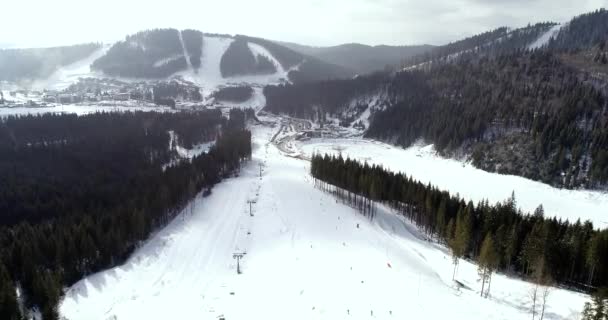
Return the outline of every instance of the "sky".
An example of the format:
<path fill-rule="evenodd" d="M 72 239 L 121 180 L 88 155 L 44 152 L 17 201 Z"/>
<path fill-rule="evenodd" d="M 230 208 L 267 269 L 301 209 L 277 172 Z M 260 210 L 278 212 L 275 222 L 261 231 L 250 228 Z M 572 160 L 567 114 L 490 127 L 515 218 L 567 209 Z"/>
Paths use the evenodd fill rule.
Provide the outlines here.
<path fill-rule="evenodd" d="M 133 0 L 10 0 L 2 4 L 0 11 L 0 47 L 38 47 L 75 44 L 85 42 L 112 42 L 123 39 L 128 34 L 147 29 L 170 27 L 181 29 L 190 28 L 212 33 L 241 34 L 317 46 L 324 46 L 355 42 L 373 45 L 381 44 L 398 45 L 432 44 L 439 45 L 502 26 L 519 27 L 532 23 L 544 21 L 566 22 L 576 15 L 608 6 L 608 0 L 215 0 L 173 0 L 167 1 Z"/>

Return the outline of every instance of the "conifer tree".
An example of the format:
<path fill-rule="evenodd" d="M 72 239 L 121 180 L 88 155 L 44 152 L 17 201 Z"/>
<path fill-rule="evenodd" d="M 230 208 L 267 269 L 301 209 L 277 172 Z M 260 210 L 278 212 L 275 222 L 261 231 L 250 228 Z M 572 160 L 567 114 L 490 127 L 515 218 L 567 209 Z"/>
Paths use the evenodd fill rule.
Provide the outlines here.
<path fill-rule="evenodd" d="M 21 319 L 21 317 L 17 301 L 16 293 L 14 285 L 2 261 L 0 261 L 0 319 L 12 320 L 16 320 Z"/>
<path fill-rule="evenodd" d="M 480 296 L 484 296 L 484 288 L 487 281 L 488 283 L 488 287 L 485 296 L 487 297 L 489 294 L 491 278 L 492 274 L 498 265 L 499 258 L 497 254 L 494 242 L 492 235 L 489 232 L 484 239 L 481 248 L 480 254 L 478 258 L 478 271 L 481 277 L 482 287 L 480 292 Z"/>
<path fill-rule="evenodd" d="M 465 209 L 461 208 L 458 213 L 457 216 L 454 234 L 452 239 L 450 242 L 450 247 L 452 251 L 453 265 L 454 263 L 453 280 L 456 274 L 456 270 L 460 260 L 465 254 L 469 244 L 470 238 L 470 231 L 471 227 L 470 222 L 470 212 L 467 206 Z"/>

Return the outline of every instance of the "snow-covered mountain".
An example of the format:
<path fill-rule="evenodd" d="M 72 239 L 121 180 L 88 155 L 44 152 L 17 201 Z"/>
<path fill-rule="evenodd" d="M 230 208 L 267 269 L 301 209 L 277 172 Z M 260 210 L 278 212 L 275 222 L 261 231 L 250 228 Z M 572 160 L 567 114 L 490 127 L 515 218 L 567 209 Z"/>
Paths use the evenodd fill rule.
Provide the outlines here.
<path fill-rule="evenodd" d="M 355 71 L 359 74 L 365 74 L 376 71 L 385 69 L 387 66 L 391 68 L 399 66 L 404 60 L 412 57 L 432 50 L 433 46 L 429 45 L 394 46 L 382 45 L 372 46 L 356 43 L 325 47 L 319 47 L 309 46 L 292 43 L 280 43 L 287 47 L 304 54 L 316 57 L 320 59 Z"/>
<path fill-rule="evenodd" d="M 348 78 L 353 76 L 354 72 L 342 67 L 325 62 L 319 59 L 301 54 L 281 45 L 259 38 L 237 35 L 207 34 L 194 30 L 156 29 L 141 32 L 128 36 L 122 41 L 109 45 L 99 45 L 86 52 L 79 50 L 80 56 L 70 56 L 71 60 L 49 63 L 44 60 L 46 51 L 29 49 L 0 51 L 0 69 L 6 75 L 10 71 L 11 78 L 0 79 L 26 88 L 43 89 L 63 89 L 81 77 L 112 78 L 129 81 L 160 80 L 181 76 L 203 87 L 240 83 L 255 85 L 273 84 L 285 82 L 300 82 L 334 78 Z M 27 64 L 21 63 L 15 66 L 10 57 L 18 56 L 22 60 L 34 55 L 34 51 L 38 60 Z M 44 65 L 44 71 L 36 69 L 40 65 Z M 76 50 L 67 46 L 63 51 Z"/>

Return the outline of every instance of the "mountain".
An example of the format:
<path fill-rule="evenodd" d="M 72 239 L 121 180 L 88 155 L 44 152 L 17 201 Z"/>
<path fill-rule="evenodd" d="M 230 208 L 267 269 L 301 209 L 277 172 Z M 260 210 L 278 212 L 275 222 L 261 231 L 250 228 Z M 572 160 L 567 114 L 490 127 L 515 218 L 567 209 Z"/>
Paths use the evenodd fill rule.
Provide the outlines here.
<path fill-rule="evenodd" d="M 0 50 L 0 79 L 37 89 L 62 89 L 68 87 L 67 78 L 73 83 L 80 77 L 103 78 L 113 78 L 144 81 L 151 80 L 165 80 L 177 76 L 182 77 L 202 87 L 208 88 L 235 83 L 247 83 L 257 86 L 288 81 L 296 83 L 340 78 L 349 78 L 355 75 L 355 71 L 292 50 L 286 47 L 264 39 L 240 35 L 206 34 L 196 30 L 154 29 L 139 32 L 109 46 L 90 44 L 69 47 L 38 49 L 14 49 Z"/>
<path fill-rule="evenodd" d="M 435 47 L 429 45 L 409 46 L 389 46 L 385 45 L 371 46 L 355 43 L 326 47 L 316 47 L 284 42 L 278 42 L 287 47 L 303 54 L 315 57 L 321 60 L 353 70 L 359 74 L 365 74 L 384 69 L 387 65 L 392 67 L 401 65 L 404 60 L 427 52 Z"/>
<path fill-rule="evenodd" d="M 469 159 L 477 167 L 488 171 L 521 176 L 566 188 L 607 188 L 608 181 L 608 90 L 608 12 L 603 9 L 575 18 L 567 24 L 542 23 L 518 29 L 501 28 L 433 49 L 429 53 L 412 58 L 401 72 L 376 74 L 349 80 L 340 80 L 311 84 L 266 87 L 267 110 L 325 122 L 326 113 L 339 118 L 343 126 L 365 127 L 365 136 L 407 147 L 420 140 L 432 143 L 444 155 Z"/>
<path fill-rule="evenodd" d="M 551 22 L 543 22 L 521 28 L 513 29 L 506 27 L 502 27 L 444 45 L 435 47 L 422 54 L 414 56 L 404 62 L 404 67 L 416 67 L 423 66 L 429 63 L 441 61 L 447 61 L 455 58 L 464 53 L 469 53 L 474 52 L 493 55 L 520 49 L 531 49 L 539 47 L 546 43 L 553 34 L 556 27 L 560 27 L 555 23 Z"/>
<path fill-rule="evenodd" d="M 114 44 L 107 54 L 93 63 L 92 68 L 100 71 L 107 75 L 134 78 L 166 78 L 180 72 L 189 71 L 195 75 L 199 74 L 203 77 L 216 76 L 215 69 L 220 68 L 220 78 L 236 80 L 240 77 L 267 75 L 277 75 L 285 81 L 303 82 L 335 78 L 351 77 L 354 73 L 348 70 L 296 52 L 263 39 L 239 35 L 235 36 L 211 34 L 204 34 L 199 31 L 189 30 L 179 31 L 175 29 L 156 29 L 142 32 L 129 36 L 125 40 Z M 201 81 L 200 85 L 205 85 L 207 81 Z"/>

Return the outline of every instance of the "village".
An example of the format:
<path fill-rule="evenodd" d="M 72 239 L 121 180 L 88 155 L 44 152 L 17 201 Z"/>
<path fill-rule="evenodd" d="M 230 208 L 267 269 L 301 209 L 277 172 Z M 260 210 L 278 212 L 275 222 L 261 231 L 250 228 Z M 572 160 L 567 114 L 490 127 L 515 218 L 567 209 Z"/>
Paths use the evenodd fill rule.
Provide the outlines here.
<path fill-rule="evenodd" d="M 45 108 L 64 105 L 79 104 L 107 106 L 119 105 L 124 106 L 164 106 L 176 109 L 198 109 L 205 108 L 199 87 L 193 84 L 178 78 L 165 81 L 143 82 L 129 82 L 103 78 L 81 78 L 79 81 L 62 90 L 30 90 L 22 88 L 11 90 L 6 90 L 0 84 L 0 108 Z"/>

